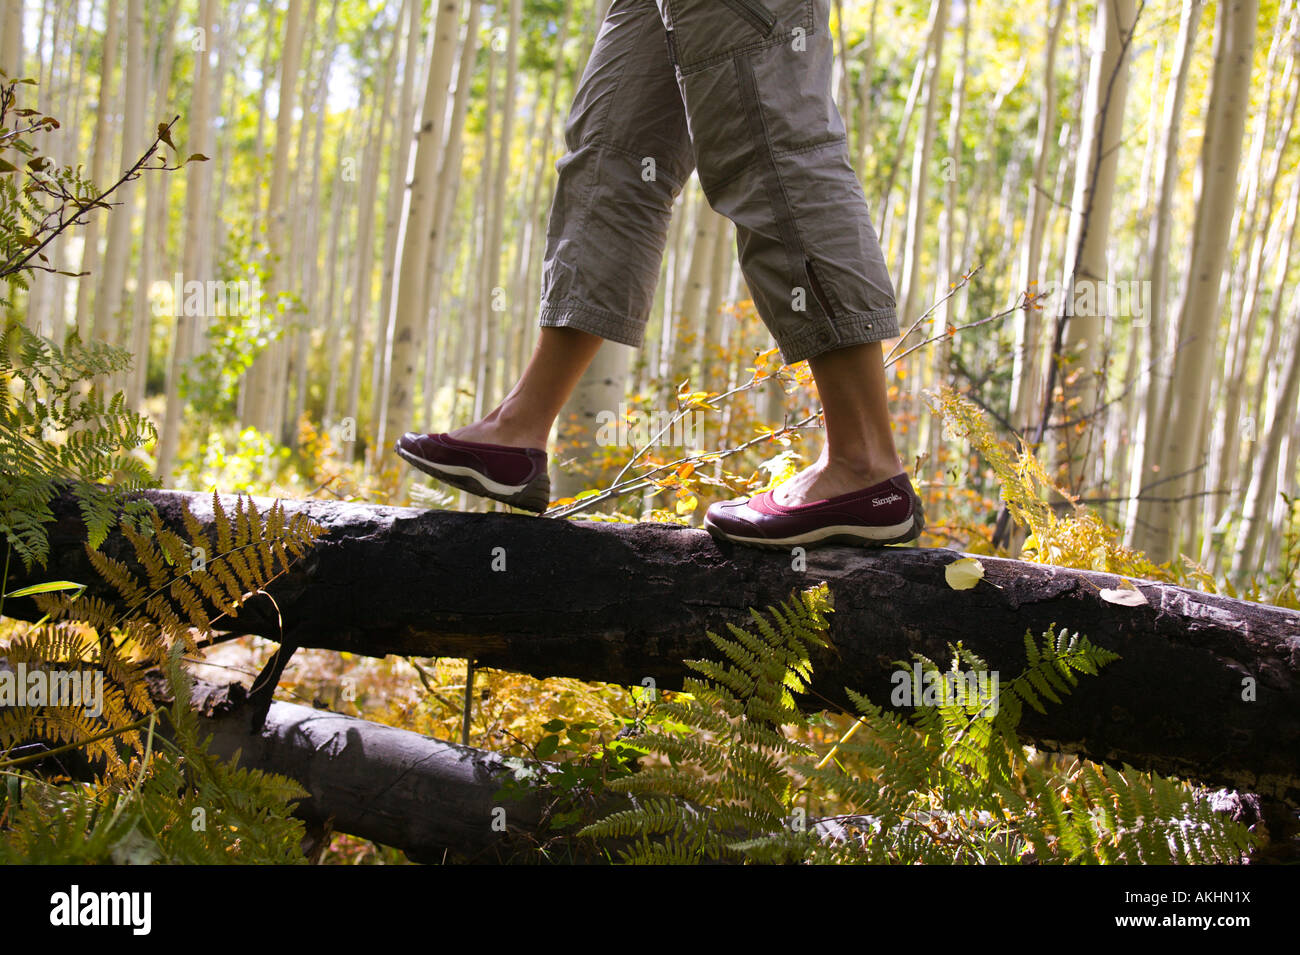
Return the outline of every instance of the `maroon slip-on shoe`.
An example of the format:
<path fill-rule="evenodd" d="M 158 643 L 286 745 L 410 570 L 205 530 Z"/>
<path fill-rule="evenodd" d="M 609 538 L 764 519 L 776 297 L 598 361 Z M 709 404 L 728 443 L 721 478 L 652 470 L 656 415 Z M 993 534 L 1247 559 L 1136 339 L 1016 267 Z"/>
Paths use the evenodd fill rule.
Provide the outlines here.
<path fill-rule="evenodd" d="M 868 547 L 909 542 L 918 539 L 925 525 L 921 502 L 905 473 L 866 489 L 796 507 L 786 507 L 774 502 L 770 490 L 750 498 L 715 503 L 707 511 L 703 526 L 714 538 L 773 549 L 834 543 Z"/>
<path fill-rule="evenodd" d="M 395 448 L 398 455 L 418 469 L 445 483 L 471 493 L 539 513 L 544 512 L 549 504 L 550 487 L 546 452 L 536 449 L 512 447 L 461 440 L 444 433 L 422 434 L 407 432 L 397 442 Z"/>

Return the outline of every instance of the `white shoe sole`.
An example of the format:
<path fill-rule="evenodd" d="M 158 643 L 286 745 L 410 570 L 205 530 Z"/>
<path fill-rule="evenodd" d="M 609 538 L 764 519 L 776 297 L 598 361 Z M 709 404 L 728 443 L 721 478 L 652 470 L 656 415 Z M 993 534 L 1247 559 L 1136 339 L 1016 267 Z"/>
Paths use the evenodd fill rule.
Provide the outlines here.
<path fill-rule="evenodd" d="M 730 534 L 717 527 L 706 517 L 703 528 L 716 538 L 720 537 L 733 542 L 749 544 L 762 547 L 779 548 L 818 543 L 839 543 L 861 546 L 874 546 L 908 542 L 920 536 L 915 531 L 915 520 L 909 516 L 907 521 L 891 526 L 872 527 L 860 525 L 832 525 L 802 534 L 781 538 L 753 538 Z"/>
<path fill-rule="evenodd" d="M 539 513 L 545 512 L 549 501 L 550 477 L 544 472 L 532 481 L 522 484 L 510 485 L 497 482 L 469 467 L 434 463 L 407 451 L 398 445 L 395 449 L 398 455 L 421 471 L 462 490 Z"/>

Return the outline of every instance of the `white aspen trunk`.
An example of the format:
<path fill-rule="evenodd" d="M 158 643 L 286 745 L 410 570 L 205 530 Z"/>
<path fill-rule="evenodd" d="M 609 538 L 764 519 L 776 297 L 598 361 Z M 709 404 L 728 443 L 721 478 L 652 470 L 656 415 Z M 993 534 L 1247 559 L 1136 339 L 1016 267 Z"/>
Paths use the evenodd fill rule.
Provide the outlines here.
<path fill-rule="evenodd" d="M 338 331 L 341 323 L 342 302 L 337 292 L 339 276 L 359 275 L 346 267 L 352 263 L 341 260 L 340 252 L 342 224 L 345 217 L 342 201 L 345 190 L 353 195 L 353 205 L 364 205 L 368 194 L 373 208 L 374 184 L 364 179 L 365 165 L 361 182 L 343 180 L 341 176 L 334 184 L 334 194 L 331 199 L 330 226 L 326 258 L 328 276 L 323 304 L 307 313 L 313 320 L 319 323 L 322 312 L 325 326 L 323 340 L 327 378 L 323 392 L 324 399 L 321 420 L 323 427 L 329 427 L 332 423 L 334 390 L 337 382 L 340 362 L 337 352 Z M 304 384 L 299 400 L 299 417 L 303 415 L 307 389 Z M 340 145 L 339 164 L 348 158 L 347 146 Z M 358 247 L 353 250 L 358 259 L 363 258 Z M 364 216 L 364 211 L 358 208 L 358 217 Z M 356 197 L 359 190 L 361 197 L 358 204 Z M 367 154 L 371 150 L 367 142 Z"/>
<path fill-rule="evenodd" d="M 282 254 L 288 247 L 290 172 L 290 156 L 293 128 L 293 108 L 303 42 L 303 0 L 288 0 L 279 73 L 279 98 L 276 122 L 276 134 L 267 204 L 263 226 L 270 254 Z M 245 423 L 264 431 L 274 431 L 277 401 L 273 391 L 280 353 L 275 341 L 257 357 L 245 377 L 246 400 L 243 417 Z M 265 291 L 264 309 L 275 315 L 280 294 L 288 291 L 288 273 L 292 263 L 282 260 L 271 265 Z"/>
<path fill-rule="evenodd" d="M 303 250 L 294 258 L 301 261 L 300 285 L 304 307 L 287 367 L 294 379 L 292 392 L 284 390 L 285 419 L 281 423 L 282 443 L 297 449 L 300 424 L 307 410 L 313 338 L 312 329 L 319 322 L 322 309 L 319 287 L 321 225 L 320 219 L 324 202 L 321 185 L 323 168 L 324 125 L 327 108 L 327 93 L 338 43 L 336 36 L 338 0 L 333 0 L 321 41 L 322 59 L 314 92 L 312 109 L 315 113 L 309 193 L 301 203 L 306 215 L 301 237 L 295 228 L 295 248 Z M 330 293 L 323 299 L 329 322 L 333 322 L 333 284 L 341 264 L 337 256 L 341 212 L 332 206 L 328 259 L 330 272 Z M 343 178 L 351 135 L 349 130 L 338 138 L 333 193 L 355 186 Z M 308 113 L 304 89 L 304 128 Z M 308 177 L 299 175 L 300 182 Z"/>
<path fill-rule="evenodd" d="M 858 112 L 856 148 L 853 152 L 853 161 L 855 172 L 861 180 L 865 174 L 866 166 L 866 158 L 870 145 L 873 127 L 872 96 L 877 40 L 877 25 L 880 4 L 879 0 L 872 0 L 867 40 L 863 54 L 858 94 Z"/>
<path fill-rule="evenodd" d="M 1289 271 L 1290 260 L 1300 224 L 1300 172 L 1293 175 L 1287 201 L 1284 207 L 1287 211 L 1287 220 L 1281 231 L 1282 239 L 1275 253 L 1274 264 L 1275 271 L 1270 300 L 1265 312 L 1271 317 L 1269 340 L 1262 354 L 1264 362 L 1256 381 L 1253 397 L 1249 406 L 1258 418 L 1264 401 L 1265 390 L 1280 359 L 1280 337 L 1284 330 L 1280 318 L 1282 310 L 1282 298 L 1287 286 L 1286 278 Z"/>
<path fill-rule="evenodd" d="M 1188 81 L 1205 0 L 1183 0 L 1178 39 L 1174 59 L 1176 67 L 1165 97 L 1163 119 L 1165 133 L 1156 163 L 1158 188 L 1149 255 L 1150 292 L 1147 319 L 1147 365 L 1140 379 L 1142 394 L 1140 418 L 1134 429 L 1135 444 L 1131 451 L 1129 498 L 1135 500 L 1128 510 L 1133 516 L 1125 521 L 1125 542 L 1135 545 L 1138 519 L 1144 519 L 1140 497 L 1144 486 L 1160 474 L 1151 464 L 1157 461 L 1164 427 L 1160 412 L 1168 387 L 1168 377 L 1162 374 L 1173 340 L 1168 331 L 1174 326 L 1166 317 L 1169 245 L 1173 227 L 1173 206 L 1179 175 L 1178 153 Z"/>
<path fill-rule="evenodd" d="M 104 188 L 110 143 L 110 117 L 112 97 L 112 77 L 116 64 L 119 42 L 120 0 L 107 0 L 105 28 L 89 176 L 91 181 L 100 189 Z M 78 279 L 78 291 L 74 323 L 78 333 L 84 337 L 90 325 L 92 292 L 95 285 L 95 275 L 100 260 L 99 233 L 102 216 L 97 210 L 86 215 L 82 259 L 79 271 L 87 273 Z"/>
<path fill-rule="evenodd" d="M 60 97 L 57 115 L 63 124 L 56 156 L 62 163 L 80 163 L 81 153 L 79 146 L 81 93 L 83 86 L 77 73 L 77 66 L 84 58 L 78 58 L 78 44 L 80 3 L 69 5 L 65 27 L 67 56 L 65 69 L 60 71 L 62 78 L 59 88 Z M 50 251 L 51 266 L 58 272 L 46 274 L 51 291 L 46 322 L 55 341 L 64 341 L 68 327 L 66 302 L 69 277 L 62 273 L 68 271 L 69 242 L 61 241 L 54 243 Z"/>
<path fill-rule="evenodd" d="M 12 79 L 21 77 L 23 69 L 23 34 L 24 8 L 22 0 L 7 0 L 0 17 L 0 69 L 4 74 Z"/>
<path fill-rule="evenodd" d="M 500 135 L 497 144 L 497 158 L 493 167 L 494 179 L 491 195 L 491 216 L 488 236 L 485 279 L 488 298 L 487 309 L 483 312 L 487 333 L 485 337 L 476 399 L 482 406 L 481 410 L 495 406 L 503 382 L 498 383 L 497 364 L 508 369 L 510 341 L 502 326 L 507 313 L 513 312 L 512 303 L 505 300 L 505 290 L 500 286 L 501 255 L 504 238 L 504 213 L 506 205 L 516 99 L 515 80 L 517 75 L 518 37 L 522 7 L 521 0 L 510 0 L 506 55 L 506 81 L 502 96 Z M 518 327 L 518 315 L 512 325 Z"/>
<path fill-rule="evenodd" d="M 1025 237 L 1019 264 L 1016 292 L 1037 293 L 1049 204 L 1046 177 L 1056 118 L 1056 58 L 1067 0 L 1047 0 L 1049 25 L 1045 46 L 1044 76 L 1034 153 L 1032 179 L 1029 187 Z M 1035 423 L 1044 384 L 1043 349 L 1043 310 L 1025 307 L 1018 312 L 1011 392 L 1011 422 L 1015 427 L 1027 430 Z"/>
<path fill-rule="evenodd" d="M 672 358 L 678 325 L 676 317 L 681 312 L 674 306 L 680 299 L 680 288 L 685 281 L 683 267 L 687 230 L 687 209 L 691 195 L 696 191 L 693 178 L 683 190 L 675 204 L 670 238 L 671 260 L 668 269 L 670 284 L 664 291 L 658 340 L 654 354 L 655 375 L 662 380 L 668 380 L 672 367 Z"/>
<path fill-rule="evenodd" d="M 158 447 L 155 469 L 156 476 L 165 480 L 171 473 L 176 457 L 184 414 L 184 404 L 179 397 L 179 382 L 197 332 L 197 316 L 188 314 L 183 299 L 173 302 L 175 325 L 167 373 L 163 424 Z M 181 286 L 190 281 L 205 281 L 213 277 L 203 272 L 203 244 L 211 226 L 210 201 L 212 176 L 210 162 L 195 162 L 186 166 L 186 207 Z M 198 23 L 203 49 L 194 51 L 192 107 L 193 152 L 212 156 L 214 139 L 212 102 L 210 44 L 215 16 L 215 0 L 201 0 Z"/>
<path fill-rule="evenodd" d="M 54 78 L 56 73 L 59 50 L 60 26 L 65 9 L 59 4 L 51 8 L 48 4 L 42 10 L 36 50 L 38 86 L 35 91 L 37 108 L 44 113 L 50 114 L 56 111 Z M 50 337 L 54 335 L 50 314 L 54 293 L 54 275 L 41 269 L 30 273 L 26 319 L 28 327 L 42 336 Z M 45 57 L 47 42 L 49 56 Z M 47 203 L 42 203 L 47 209 L 51 206 Z"/>
<path fill-rule="evenodd" d="M 555 181 L 551 173 L 555 146 L 557 142 L 555 130 L 559 90 L 565 75 L 564 49 L 569 36 L 569 26 L 573 13 L 574 0 L 565 0 L 565 6 L 558 25 L 555 49 L 556 57 L 544 122 L 541 127 L 536 172 L 532 178 L 527 208 L 530 225 L 522 257 L 523 264 L 522 291 L 523 315 L 528 318 L 525 355 L 533 350 L 538 332 L 537 317 L 537 300 L 540 294 L 540 278 L 541 256 L 538 250 L 545 239 L 546 215 L 552 201 Z"/>
<path fill-rule="evenodd" d="M 971 20 L 973 16 L 973 2 L 968 2 L 963 9 L 961 51 L 955 71 L 946 150 L 942 166 L 944 189 L 938 228 L 939 247 L 933 299 L 937 304 L 947 295 L 953 282 L 955 250 L 956 213 L 959 207 L 958 192 L 959 170 L 963 167 L 962 139 Z M 928 361 L 921 366 L 931 388 L 950 379 L 952 340 L 946 335 L 935 344 Z M 929 337 L 943 334 L 949 324 L 954 324 L 957 301 L 965 293 L 959 293 L 936 307 L 931 319 Z M 923 432 L 928 462 L 932 465 L 938 461 L 942 432 L 931 417 L 925 417 Z"/>
<path fill-rule="evenodd" d="M 1083 117 L 1083 146 L 1076 169 L 1062 288 L 1070 315 L 1066 326 L 1065 347 L 1078 372 L 1075 387 L 1064 387 L 1066 416 L 1086 420 L 1093 416 L 1106 392 L 1107 371 L 1103 355 L 1107 317 L 1107 250 L 1129 77 L 1128 44 L 1135 26 L 1135 0 L 1115 0 L 1099 4 L 1092 39 L 1092 57 Z M 1090 480 L 1089 467 L 1095 454 L 1105 453 L 1096 443 L 1101 431 L 1091 422 L 1086 427 L 1083 447 L 1071 450 L 1069 486 L 1077 492 Z"/>
<path fill-rule="evenodd" d="M 222 92 L 227 88 L 226 80 L 231 71 L 231 64 L 238 54 L 232 42 L 232 36 L 238 23 L 246 17 L 243 2 L 236 2 L 229 7 L 217 41 L 217 64 L 212 85 L 216 101 L 220 101 Z M 230 169 L 230 158 L 234 147 L 233 136 L 223 136 L 216 146 L 216 153 L 212 158 L 213 168 L 209 174 L 217 182 L 214 191 L 216 209 L 225 209 Z M 204 250 L 203 270 L 207 274 L 215 275 L 217 253 L 226 246 L 230 224 L 225 216 L 215 217 Z M 237 83 L 232 83 L 221 116 L 233 116 L 237 114 L 240 91 Z M 191 341 L 192 348 L 188 358 L 193 359 L 205 341 L 207 328 L 204 321 Z"/>
<path fill-rule="evenodd" d="M 725 358 L 725 352 L 721 353 L 723 317 L 721 309 L 729 276 L 729 266 L 734 256 L 735 244 L 735 230 L 729 220 L 719 224 L 714 240 L 709 270 L 708 292 L 705 301 L 697 353 L 700 370 L 700 387 L 708 391 L 726 378 L 726 366 L 720 362 Z"/>
<path fill-rule="evenodd" d="M 131 352 L 136 358 L 128 374 L 126 391 L 129 404 L 141 413 L 146 413 L 145 400 L 151 348 L 154 313 L 150 292 L 160 262 L 166 260 L 166 230 L 162 225 L 165 221 L 166 176 L 153 177 L 144 185 L 145 201 L 137 277 L 137 293 L 134 300 L 134 317 L 132 325 Z M 172 2 L 166 24 L 159 30 L 156 43 L 151 42 L 149 84 L 154 93 L 152 108 L 154 114 L 164 114 L 168 90 L 159 77 L 170 76 L 175 50 L 174 36 L 179 10 L 179 2 Z"/>
<path fill-rule="evenodd" d="M 1243 407 L 1242 398 L 1260 313 L 1258 302 L 1267 241 L 1274 228 L 1275 201 L 1281 173 L 1283 153 L 1291 139 L 1300 93 L 1294 70 L 1296 60 L 1293 52 L 1288 58 L 1279 88 L 1288 92 L 1282 107 L 1282 129 L 1271 128 L 1268 96 L 1258 118 L 1250 162 L 1253 186 L 1244 238 L 1249 245 L 1249 254 L 1238 258 L 1238 270 L 1231 288 L 1240 293 L 1234 296 L 1234 316 L 1223 368 L 1221 413 L 1218 419 L 1219 454 L 1212 457 L 1206 486 L 1213 490 L 1229 488 L 1237 484 L 1241 451 L 1241 426 L 1253 409 Z M 1230 497 L 1209 497 L 1205 504 L 1204 543 L 1201 561 L 1215 571 L 1220 551 L 1212 545 L 1215 530 L 1221 535 L 1235 510 Z M 1298 18 L 1293 17 L 1286 35 L 1293 50 Z M 1275 141 L 1266 165 L 1263 161 L 1264 140 Z M 1283 34 L 1280 28 L 1275 34 L 1274 53 L 1282 44 Z"/>
<path fill-rule="evenodd" d="M 488 282 L 488 260 L 490 245 L 493 194 L 494 128 L 497 105 L 496 81 L 497 55 L 495 44 L 489 43 L 485 81 L 486 95 L 483 112 L 482 158 L 476 202 L 477 242 L 480 250 L 471 299 L 472 306 L 467 315 L 474 328 L 474 343 L 471 353 L 473 365 L 471 378 L 474 383 L 473 420 L 480 420 L 491 408 L 484 390 L 490 376 L 484 365 L 490 360 L 492 340 L 491 288 Z M 499 11 L 494 8 L 492 18 L 488 23 L 488 34 L 492 37 Z"/>
<path fill-rule="evenodd" d="M 924 244 L 930 165 L 936 128 L 943 51 L 949 8 L 948 0 L 932 0 L 925 64 L 925 76 L 921 125 L 914 151 L 903 264 L 900 274 L 898 312 L 902 328 L 907 329 L 921 312 L 921 255 Z"/>
<path fill-rule="evenodd" d="M 1146 368 L 1154 357 L 1148 354 L 1146 331 L 1150 321 L 1149 300 L 1145 311 L 1131 322 L 1125 352 L 1125 365 L 1121 380 L 1124 384 L 1118 407 L 1110 417 L 1115 429 L 1109 440 L 1110 446 L 1123 447 L 1126 452 L 1123 467 L 1114 482 L 1117 492 L 1133 481 L 1141 467 L 1140 447 L 1144 428 L 1144 392 L 1146 385 Z M 1156 155 L 1161 143 L 1160 116 L 1162 77 L 1167 73 L 1165 36 L 1160 34 L 1153 54 L 1149 85 L 1145 144 L 1134 215 L 1136 223 L 1149 222 L 1153 214 L 1152 201 L 1156 171 Z M 1134 275 L 1144 276 L 1150 273 L 1148 236 L 1142 234 L 1140 226 L 1132 231 L 1132 245 L 1127 255 L 1134 264 Z M 1129 522 L 1137 503 L 1130 500 L 1119 500 L 1116 505 L 1116 523 L 1122 528 Z"/>
<path fill-rule="evenodd" d="M 424 330 L 426 313 L 424 270 L 433 221 L 439 159 L 442 152 L 447 93 L 457 44 L 460 0 L 441 0 L 433 28 L 420 130 L 415 147 L 415 166 L 406 206 L 396 293 L 389 321 L 390 331 L 386 400 L 380 410 L 376 434 L 375 460 L 388 452 L 390 421 L 403 428 L 411 424 L 419 342 L 417 336 Z"/>
<path fill-rule="evenodd" d="M 723 217 L 713 210 L 707 202 L 701 200 L 698 205 L 690 265 L 682 292 L 682 301 L 679 316 L 677 337 L 680 343 L 684 334 L 694 334 L 694 345 L 689 356 L 685 356 L 689 362 L 693 359 L 698 362 L 703 339 L 706 333 L 707 317 L 705 313 L 709 290 L 709 280 L 717 238 L 723 231 Z"/>
<path fill-rule="evenodd" d="M 108 243 L 95 303 L 93 334 L 96 339 L 114 344 L 121 343 L 120 314 L 123 299 L 127 260 L 131 249 L 136 183 L 125 183 L 113 196 L 120 204 L 113 209 L 109 220 Z M 126 25 L 127 53 L 124 95 L 124 115 L 119 166 L 125 171 L 143 152 L 148 143 L 143 130 L 144 106 L 144 33 L 143 0 L 128 0 Z M 116 391 L 117 375 L 109 387 Z"/>
<path fill-rule="evenodd" d="M 356 419 L 362 357 L 364 352 L 366 320 L 371 311 L 371 290 L 374 262 L 374 230 L 381 155 L 387 118 L 391 108 L 403 22 L 411 16 L 412 0 L 404 0 L 388 50 L 380 106 L 372 114 L 362 169 L 361 197 L 358 209 L 356 271 L 350 298 L 351 335 L 348 362 L 348 391 L 344 403 L 345 416 L 350 417 L 353 435 L 359 433 Z M 342 362 L 334 359 L 338 354 L 339 326 L 335 325 L 327 353 L 331 360 L 331 375 L 328 387 L 323 421 L 327 427 L 335 423 L 338 381 Z M 389 192 L 399 192 L 396 181 L 389 183 Z M 348 451 L 348 459 L 352 458 L 355 443 Z"/>
<path fill-rule="evenodd" d="M 1232 574 L 1241 580 L 1260 567 L 1256 562 L 1260 542 L 1269 530 L 1269 517 L 1274 509 L 1278 479 L 1279 462 L 1283 461 L 1281 450 L 1284 436 L 1290 431 L 1297 417 L 1297 402 L 1300 398 L 1300 336 L 1293 334 L 1282 381 L 1270 404 L 1268 419 L 1262 433 L 1264 437 L 1263 446 L 1256 459 L 1243 505 L 1243 523 L 1239 545 L 1234 554 Z M 1292 329 L 1300 327 L 1300 291 L 1293 293 L 1289 322 Z M 1289 470 L 1294 471 L 1295 464 L 1293 459 L 1289 464 Z M 1276 530 L 1268 536 L 1277 537 Z"/>
<path fill-rule="evenodd" d="M 834 58 L 833 69 L 835 76 L 833 87 L 836 91 L 836 107 L 846 119 L 852 115 L 851 107 L 848 64 L 848 49 L 843 0 L 834 0 L 834 5 L 836 24 L 836 39 L 838 47 L 838 56 Z"/>
<path fill-rule="evenodd" d="M 1217 9 L 1214 70 L 1201 155 L 1195 225 L 1180 310 L 1178 337 L 1180 347 L 1174 357 L 1173 379 L 1161 419 L 1166 428 L 1161 454 L 1154 458 L 1163 468 L 1169 482 L 1160 488 L 1167 499 L 1139 507 L 1138 539 L 1142 548 L 1156 560 L 1170 559 L 1184 546 L 1195 547 L 1181 518 L 1190 510 L 1181 504 L 1191 494 L 1204 488 L 1204 476 L 1193 472 L 1203 463 L 1208 419 L 1203 396 L 1218 345 L 1220 286 L 1227 255 L 1228 223 L 1235 197 L 1249 92 L 1258 7 L 1258 0 L 1224 0 Z"/>
<path fill-rule="evenodd" d="M 319 242 L 312 222 L 316 209 L 305 197 L 306 192 L 316 192 L 311 183 L 318 178 L 320 163 L 309 143 L 314 125 L 310 120 L 316 88 L 308 81 L 315 75 L 320 84 L 317 63 L 318 28 L 317 21 L 319 0 L 311 0 L 304 17 L 305 53 L 301 60 L 302 85 L 298 91 L 296 142 L 290 151 L 292 169 L 285 204 L 284 234 L 286 242 L 281 261 L 281 290 L 297 296 L 298 304 L 286 306 L 280 336 L 269 348 L 271 385 L 266 432 L 283 445 L 294 446 L 294 423 L 289 420 L 305 316 L 302 309 L 307 288 L 305 282 L 308 241 L 313 247 Z"/>
<path fill-rule="evenodd" d="M 898 129 L 894 152 L 888 170 L 888 175 L 880 194 L 880 206 L 876 219 L 879 224 L 877 228 L 878 236 L 889 237 L 888 227 L 894 183 L 903 164 L 907 141 L 926 70 L 926 54 L 923 49 L 913 70 L 913 75 L 903 113 Z M 905 234 L 899 242 L 900 251 L 906 238 Z M 899 274 L 896 268 L 894 274 Z"/>
<path fill-rule="evenodd" d="M 446 147 L 440 168 L 435 207 L 435 231 L 440 236 L 446 235 L 459 191 L 463 152 L 463 137 L 473 79 L 480 4 L 472 2 L 457 68 L 456 88 L 453 97 Z M 449 384 L 453 391 L 457 390 L 462 368 L 448 361 L 452 354 L 451 338 L 463 336 L 463 328 L 444 323 L 443 341 L 434 358 L 434 369 L 431 374 L 426 368 L 426 387 L 423 422 L 431 420 L 433 413 L 433 401 L 444 380 L 450 378 Z M 444 269 L 431 270 L 430 302 L 439 307 Z M 438 342 L 431 337 L 430 348 L 437 348 Z M 453 241 L 447 248 L 458 247 Z"/>
<path fill-rule="evenodd" d="M 385 372 L 388 349 L 389 322 L 395 290 L 401 231 L 405 223 L 413 170 L 417 105 L 415 101 L 415 85 L 420 63 L 420 6 L 413 5 L 408 14 L 405 54 L 402 67 L 403 79 L 390 162 L 390 182 L 385 215 L 385 238 L 379 312 L 377 313 L 371 365 L 371 429 L 377 429 L 382 404 L 386 399 Z M 358 396 L 355 403 L 350 397 L 349 407 L 355 409 L 359 406 L 359 380 L 354 379 Z M 354 410 L 349 413 L 355 418 L 358 412 Z"/>
<path fill-rule="evenodd" d="M 1261 354 L 1261 364 L 1250 407 L 1256 422 L 1264 421 L 1265 415 L 1264 403 L 1280 390 L 1281 368 L 1286 351 L 1282 346 L 1287 328 L 1282 312 L 1282 302 L 1291 254 L 1300 222 L 1300 174 L 1294 174 L 1286 205 L 1288 221 L 1283 230 L 1283 238 L 1276 256 L 1273 290 L 1267 312 L 1271 317 L 1268 343 Z M 1257 499 L 1250 509 L 1243 506 L 1243 518 L 1236 537 L 1231 566 L 1231 574 L 1238 579 L 1255 567 L 1260 538 L 1269 526 L 1267 503 L 1259 499 L 1261 492 L 1256 492 Z M 1258 437 L 1253 454 L 1259 455 L 1260 440 L 1269 441 L 1268 431 L 1257 427 Z M 1293 459 L 1284 455 L 1279 460 L 1284 463 Z M 1294 420 L 1300 420 L 1300 415 L 1293 415 Z M 1291 345 L 1293 351 L 1300 342 Z"/>

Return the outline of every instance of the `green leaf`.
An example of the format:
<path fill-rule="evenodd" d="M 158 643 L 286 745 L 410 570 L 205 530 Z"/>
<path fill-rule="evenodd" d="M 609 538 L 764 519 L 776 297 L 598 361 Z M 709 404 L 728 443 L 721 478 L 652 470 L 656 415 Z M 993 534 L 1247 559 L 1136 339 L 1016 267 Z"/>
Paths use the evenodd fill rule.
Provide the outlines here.
<path fill-rule="evenodd" d="M 535 752 L 537 758 L 543 760 L 547 759 L 554 754 L 558 747 L 559 741 L 559 737 L 555 735 L 547 735 L 537 745 Z"/>
<path fill-rule="evenodd" d="M 51 581 L 18 589 L 4 595 L 5 599 L 32 596 L 39 594 L 68 590 L 83 591 L 86 585 L 68 581 Z"/>

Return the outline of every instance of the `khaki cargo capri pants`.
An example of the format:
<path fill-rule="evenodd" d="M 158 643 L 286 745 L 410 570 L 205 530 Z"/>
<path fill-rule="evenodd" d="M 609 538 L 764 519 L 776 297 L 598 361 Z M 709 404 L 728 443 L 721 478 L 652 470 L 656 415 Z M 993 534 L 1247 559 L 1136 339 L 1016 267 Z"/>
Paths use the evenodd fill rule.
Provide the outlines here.
<path fill-rule="evenodd" d="M 640 348 L 657 285 L 674 202 L 694 168 L 711 207 L 735 223 L 740 264 L 758 312 L 788 364 L 848 345 L 879 341 L 898 336 L 894 291 L 860 186 L 849 162 L 844 124 L 830 95 L 832 46 L 828 25 L 830 0 L 613 0 L 583 75 L 566 126 L 567 153 L 556 164 L 559 177 L 548 226 L 540 325 L 574 328 Z"/>

